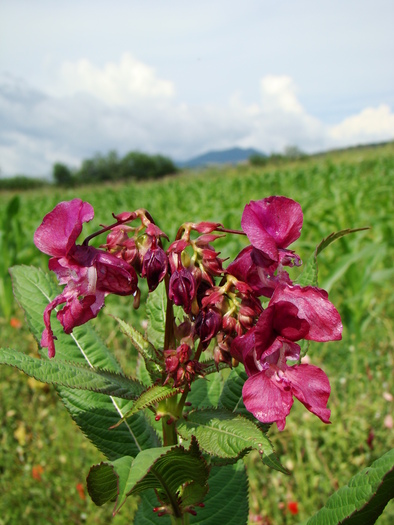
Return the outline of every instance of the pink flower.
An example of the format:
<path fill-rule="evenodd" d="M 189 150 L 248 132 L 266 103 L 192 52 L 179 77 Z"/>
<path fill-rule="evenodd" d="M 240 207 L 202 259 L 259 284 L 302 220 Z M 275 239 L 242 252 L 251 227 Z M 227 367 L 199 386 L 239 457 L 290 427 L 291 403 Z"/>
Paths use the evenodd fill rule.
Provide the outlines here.
<path fill-rule="evenodd" d="M 300 205 L 291 199 L 281 196 L 273 196 L 257 201 L 252 201 L 245 207 L 241 221 L 242 229 L 247 235 L 253 247 L 259 250 L 273 262 L 279 263 L 281 259 L 288 257 L 293 258 L 294 254 L 288 250 L 285 250 L 290 244 L 299 238 L 303 221 L 303 213 Z"/>
<path fill-rule="evenodd" d="M 338 312 L 329 300 L 326 292 L 318 288 L 283 285 L 277 287 L 266 309 L 261 315 L 256 325 L 243 336 L 235 338 L 231 347 L 231 353 L 234 358 L 244 363 L 248 378 L 243 387 L 243 398 L 245 406 L 259 421 L 266 423 L 276 422 L 279 430 L 284 430 L 286 418 L 290 411 L 295 396 L 311 412 L 318 416 L 324 423 L 329 423 L 330 411 L 326 406 L 330 393 L 330 386 L 326 374 L 318 367 L 307 364 L 288 365 L 286 360 L 297 361 L 300 357 L 300 346 L 295 342 L 303 339 L 319 341 L 341 340 L 342 325 Z"/>
<path fill-rule="evenodd" d="M 285 249 L 300 236 L 303 220 L 302 210 L 298 203 L 288 198 L 280 196 L 273 196 L 259 201 L 252 201 L 245 207 L 241 222 L 242 228 L 252 244 L 245 248 L 229 266 L 226 271 L 240 280 L 246 281 L 256 294 L 271 297 L 276 287 L 282 283 L 291 283 L 288 273 L 284 270 L 283 266 L 300 266 L 301 260 L 294 251 Z"/>
<path fill-rule="evenodd" d="M 44 318 L 45 328 L 42 335 L 41 346 L 48 347 L 48 356 L 52 358 L 55 354 L 54 337 L 50 322 L 51 313 L 59 304 L 67 303 L 57 314 L 57 318 L 61 323 L 66 333 L 71 333 L 74 327 L 80 325 L 97 316 L 99 311 L 104 305 L 104 299 L 107 294 L 128 295 L 136 292 L 138 283 L 135 271 L 127 262 L 106 252 L 87 245 L 76 245 L 75 242 L 82 230 L 83 223 L 91 220 L 94 215 L 93 207 L 88 203 L 75 198 L 74 200 L 60 203 L 49 213 L 45 216 L 42 223 L 35 232 L 34 241 L 37 247 L 43 252 L 52 256 L 48 265 L 49 269 L 55 272 L 60 283 L 66 285 L 62 293 L 53 300 L 46 308 L 44 312 Z"/>

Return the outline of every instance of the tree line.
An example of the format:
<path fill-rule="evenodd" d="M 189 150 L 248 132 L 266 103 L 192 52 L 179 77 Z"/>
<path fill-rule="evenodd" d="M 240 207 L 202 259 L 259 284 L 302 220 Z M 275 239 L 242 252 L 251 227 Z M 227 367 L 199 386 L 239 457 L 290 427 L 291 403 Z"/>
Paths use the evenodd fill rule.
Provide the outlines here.
<path fill-rule="evenodd" d="M 174 162 L 168 157 L 159 154 L 151 155 L 137 151 L 131 151 L 121 158 L 116 151 L 111 151 L 105 155 L 97 153 L 94 157 L 84 160 L 79 168 L 74 169 L 60 162 L 54 164 L 52 170 L 52 181 L 19 175 L 12 178 L 0 179 L 0 190 L 15 190 L 32 189 L 55 184 L 59 186 L 67 187 L 104 182 L 132 179 L 138 181 L 157 179 L 169 175 L 177 173 L 178 169 Z"/>

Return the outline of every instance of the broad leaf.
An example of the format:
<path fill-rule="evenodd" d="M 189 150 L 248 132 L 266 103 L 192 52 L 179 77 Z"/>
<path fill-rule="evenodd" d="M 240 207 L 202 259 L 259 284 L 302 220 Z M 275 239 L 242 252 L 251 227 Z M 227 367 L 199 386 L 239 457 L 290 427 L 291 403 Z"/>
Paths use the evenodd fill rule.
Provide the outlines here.
<path fill-rule="evenodd" d="M 177 431 L 183 439 L 189 440 L 194 436 L 197 440 L 201 449 L 210 455 L 225 459 L 227 458 L 238 459 L 252 449 L 257 450 L 270 466 L 287 474 L 287 472 L 280 464 L 276 458 L 271 444 L 267 437 L 259 427 L 251 421 L 239 415 L 236 415 L 224 409 L 214 409 L 210 408 L 190 412 L 186 417 L 178 420 L 176 424 Z"/>
<path fill-rule="evenodd" d="M 370 228 L 358 228 L 356 229 L 347 229 L 332 233 L 326 238 L 322 240 L 313 253 L 305 263 L 303 272 L 299 276 L 294 283 L 304 286 L 318 286 L 318 269 L 317 258 L 320 253 L 332 243 L 336 240 L 346 235 L 360 231 L 364 231 Z"/>
<path fill-rule="evenodd" d="M 205 378 L 198 379 L 192 383 L 190 393 L 188 394 L 187 401 L 190 402 L 193 408 L 199 408 L 211 406 L 217 406 L 224 382 L 223 374 L 220 372 Z"/>
<path fill-rule="evenodd" d="M 64 387 L 56 387 L 63 402 L 72 417 L 87 437 L 111 460 L 126 455 L 136 456 L 141 449 L 160 446 L 158 437 L 142 413 L 136 414 L 126 424 L 112 430 L 108 430 L 132 407 L 132 402 L 87 391 L 78 391 Z M 87 365 L 91 367 L 101 368 L 118 373 L 122 372 L 120 365 L 95 332 L 88 324 L 75 328 L 70 336 L 66 334 L 53 314 L 52 319 L 52 327 L 57 338 L 55 362 L 65 361 Z M 49 276 L 37 268 L 24 266 L 16 266 L 11 269 L 15 297 L 24 310 L 29 327 L 37 341 L 40 341 L 44 326 L 42 314 L 47 304 L 60 293 L 60 289 Z M 42 350 L 41 355 L 46 358 L 46 350 Z"/>
<path fill-rule="evenodd" d="M 250 414 L 244 406 L 242 395 L 242 389 L 247 377 L 247 375 L 244 369 L 243 365 L 239 364 L 237 367 L 233 368 L 227 380 L 224 385 L 222 392 L 219 399 L 219 406 L 223 407 L 232 412 L 249 417 Z"/>
<path fill-rule="evenodd" d="M 339 523 L 349 525 L 372 525 L 382 513 L 386 505 L 394 496 L 394 449 L 393 449 L 377 460 L 369 467 L 364 469 L 351 479 L 348 485 L 341 488 L 328 499 L 326 505 L 311 518 L 307 521 L 307 525 L 336 525 Z"/>
<path fill-rule="evenodd" d="M 137 381 L 117 373 L 68 362 L 44 359 L 37 359 L 20 352 L 7 349 L 0 349 L 0 364 L 6 364 L 17 368 L 32 377 L 41 382 L 63 386 L 70 388 L 84 390 L 88 390 L 103 394 L 130 400 L 137 399 L 144 389 L 143 385 Z"/>
<path fill-rule="evenodd" d="M 190 524 L 209 525 L 217 525 L 221 523 L 228 525 L 246 525 L 248 522 L 248 481 L 242 459 L 235 464 L 222 467 L 213 467 L 208 480 L 209 487 L 209 491 L 204 500 L 204 508 L 195 508 L 197 515 L 189 517 Z M 152 511 L 153 507 L 157 506 L 157 498 L 153 490 L 144 492 L 141 496 L 141 502 L 134 519 L 134 525 L 170 525 L 170 518 L 166 516 L 159 517 Z"/>
<path fill-rule="evenodd" d="M 118 426 L 122 423 L 128 418 L 140 411 L 157 403 L 163 400 L 176 395 L 180 392 L 180 388 L 174 388 L 169 385 L 155 385 L 145 390 L 135 402 L 132 407 L 123 417 L 113 428 Z"/>
<path fill-rule="evenodd" d="M 193 441 L 188 451 L 181 446 L 154 448 L 140 452 L 135 458 L 127 457 L 121 458 L 111 463 L 102 463 L 91 468 L 87 480 L 89 493 L 96 504 L 101 505 L 110 500 L 116 499 L 114 514 L 120 509 L 129 495 L 139 493 L 149 489 L 157 489 L 164 505 L 171 505 L 178 510 L 184 506 L 194 505 L 202 501 L 208 489 L 207 481 L 209 473 L 209 469 L 201 454 L 195 441 Z M 185 505 L 182 499 L 184 484 L 188 484 Z"/>

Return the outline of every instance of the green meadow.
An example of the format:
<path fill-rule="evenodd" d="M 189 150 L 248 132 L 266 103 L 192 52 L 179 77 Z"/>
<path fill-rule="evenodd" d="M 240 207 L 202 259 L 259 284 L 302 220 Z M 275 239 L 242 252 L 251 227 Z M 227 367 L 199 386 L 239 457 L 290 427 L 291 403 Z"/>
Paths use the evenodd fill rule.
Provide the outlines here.
<path fill-rule="evenodd" d="M 100 225 L 111 223 L 111 213 L 147 208 L 160 228 L 172 238 L 182 222 L 206 220 L 220 222 L 228 228 L 239 229 L 242 212 L 246 203 L 272 195 L 283 195 L 299 201 L 304 213 L 304 225 L 300 239 L 292 247 L 305 261 L 320 241 L 336 230 L 366 227 L 370 229 L 343 237 L 328 247 L 319 257 L 319 286 L 326 289 L 341 315 L 344 327 L 343 340 L 335 343 L 312 343 L 308 354 L 312 363 L 324 369 L 330 379 L 332 390 L 329 406 L 332 410 L 331 425 L 325 425 L 296 401 L 282 433 L 272 426 L 269 435 L 282 462 L 290 472 L 289 477 L 269 469 L 252 452 L 245 460 L 249 472 L 250 525 L 288 525 L 301 523 L 323 505 L 330 494 L 349 481 L 351 477 L 393 447 L 393 402 L 394 232 L 393 208 L 394 166 L 394 142 L 386 145 L 335 152 L 261 167 L 246 165 L 187 172 L 155 182 L 120 183 L 64 189 L 57 188 L 0 193 L 0 316 L 1 344 L 37 356 L 37 343 L 24 327 L 23 313 L 13 301 L 8 267 L 17 264 L 31 264 L 46 269 L 48 258 L 34 247 L 33 234 L 45 214 L 61 201 L 78 197 L 91 203 L 95 208 L 96 218 L 84 227 L 84 235 L 91 233 Z M 16 370 L 2 366 L 0 370 L 0 525 L 83 524 L 130 524 L 139 499 L 130 499 L 115 518 L 111 517 L 112 506 L 97 508 L 86 493 L 85 480 L 91 465 L 105 459 L 88 441 L 68 415 L 54 389 L 29 378 Z M 147 293 L 144 288 L 140 310 L 134 312 L 126 298 L 109 297 L 99 317 L 92 322 L 128 373 L 133 374 L 137 353 L 117 330 L 110 314 L 120 315 L 140 329 L 145 319 L 144 302 Z M 246 244 L 246 239 L 236 235 L 224 242 L 218 241 L 222 257 L 233 259 Z M 394 506 L 391 502 L 379 520 L 379 525 L 388 525 L 394 521 Z M 294 268 L 293 277 L 301 270 Z"/>

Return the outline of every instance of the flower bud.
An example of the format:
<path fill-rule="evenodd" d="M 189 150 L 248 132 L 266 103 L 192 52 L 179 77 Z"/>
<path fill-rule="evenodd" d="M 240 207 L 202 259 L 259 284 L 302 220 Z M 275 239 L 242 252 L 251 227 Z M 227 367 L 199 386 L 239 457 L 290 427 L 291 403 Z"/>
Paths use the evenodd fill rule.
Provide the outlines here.
<path fill-rule="evenodd" d="M 180 270 L 176 270 L 171 276 L 169 286 L 169 298 L 178 306 L 182 306 L 186 313 L 190 313 L 192 303 L 196 293 L 196 288 L 195 281 L 192 274 L 186 268 L 181 268 Z"/>
<path fill-rule="evenodd" d="M 195 330 L 199 337 L 202 343 L 209 344 L 210 340 L 217 334 L 221 327 L 222 323 L 222 319 L 220 314 L 216 311 L 212 309 L 205 311 L 201 309 L 197 317 L 195 325 Z"/>
<path fill-rule="evenodd" d="M 168 267 L 168 263 L 167 256 L 163 249 L 156 245 L 152 244 L 152 248 L 148 249 L 143 258 L 141 276 L 147 278 L 148 287 L 150 292 L 152 292 L 164 278 L 167 272 Z"/>

